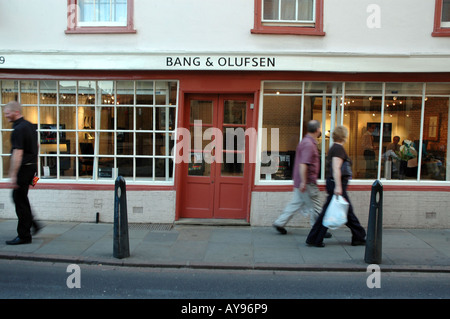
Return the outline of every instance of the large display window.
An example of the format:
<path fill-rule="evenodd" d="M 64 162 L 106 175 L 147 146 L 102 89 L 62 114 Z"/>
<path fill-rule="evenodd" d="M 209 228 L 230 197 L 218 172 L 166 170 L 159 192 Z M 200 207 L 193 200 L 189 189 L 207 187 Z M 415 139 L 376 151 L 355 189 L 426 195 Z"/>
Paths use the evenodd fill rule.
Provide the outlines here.
<path fill-rule="evenodd" d="M 277 161 L 278 171 L 270 175 L 259 174 L 258 184 L 282 184 L 292 180 L 292 168 L 296 145 L 305 133 L 306 122 L 314 118 L 322 123 L 322 137 L 317 139 L 322 161 L 320 178 L 325 179 L 325 157 L 330 146 L 333 142 L 330 133 L 336 125 L 342 124 L 349 129 L 349 140 L 345 147 L 353 162 L 353 180 L 372 181 L 376 179 L 400 181 L 450 181 L 450 174 L 448 162 L 448 129 L 450 104 L 450 83 L 391 83 L 355 82 L 263 82 L 262 101 L 260 108 L 261 123 L 263 129 L 279 128 L 279 156 L 270 160 Z M 261 139 L 261 154 L 275 154 L 274 141 L 268 137 Z M 260 167 L 267 166 L 262 155 Z"/>
<path fill-rule="evenodd" d="M 39 176 L 43 179 L 76 180 L 110 180 L 120 175 L 134 181 L 173 182 L 173 156 L 170 152 L 174 145 L 173 136 L 176 130 L 176 122 L 178 99 L 178 81 L 107 81 L 3 80 L 0 84 L 0 104 L 3 105 L 13 100 L 17 100 L 22 104 L 24 118 L 37 125 L 40 146 L 39 157 Z M 2 142 L 2 177 L 7 179 L 10 153 L 10 136 L 13 126 L 3 118 L 1 128 Z"/>

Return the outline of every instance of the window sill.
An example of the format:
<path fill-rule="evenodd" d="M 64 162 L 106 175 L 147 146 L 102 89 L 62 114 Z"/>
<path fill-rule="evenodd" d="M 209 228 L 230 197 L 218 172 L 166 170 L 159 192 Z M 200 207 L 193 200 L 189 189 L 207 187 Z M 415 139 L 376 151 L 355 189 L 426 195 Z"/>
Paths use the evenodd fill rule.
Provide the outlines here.
<path fill-rule="evenodd" d="M 137 32 L 135 29 L 127 27 L 76 27 L 78 28 L 64 30 L 66 34 L 134 34 Z"/>
<path fill-rule="evenodd" d="M 319 36 L 325 36 L 326 33 L 321 30 L 315 28 L 293 27 L 263 27 L 261 28 L 257 28 L 251 29 L 251 33 L 254 34 L 274 34 L 295 35 Z"/>
<path fill-rule="evenodd" d="M 450 37 L 450 28 L 437 28 L 439 29 L 435 29 L 432 33 L 432 36 L 435 37 Z"/>

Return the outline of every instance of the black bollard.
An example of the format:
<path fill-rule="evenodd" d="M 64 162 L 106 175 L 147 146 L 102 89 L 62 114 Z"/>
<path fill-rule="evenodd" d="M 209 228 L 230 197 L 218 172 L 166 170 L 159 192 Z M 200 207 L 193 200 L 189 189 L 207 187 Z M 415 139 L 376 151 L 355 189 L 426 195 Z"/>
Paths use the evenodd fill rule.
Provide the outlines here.
<path fill-rule="evenodd" d="M 383 191 L 383 187 L 380 181 L 376 180 L 372 186 L 369 215 L 365 254 L 365 262 L 369 264 L 381 264 L 382 258 L 382 221 Z"/>
<path fill-rule="evenodd" d="M 120 259 L 125 258 L 130 256 L 129 247 L 128 225 L 127 214 L 126 186 L 123 176 L 119 176 L 115 182 L 115 191 L 114 214 L 114 235 L 113 252 L 113 256 Z"/>

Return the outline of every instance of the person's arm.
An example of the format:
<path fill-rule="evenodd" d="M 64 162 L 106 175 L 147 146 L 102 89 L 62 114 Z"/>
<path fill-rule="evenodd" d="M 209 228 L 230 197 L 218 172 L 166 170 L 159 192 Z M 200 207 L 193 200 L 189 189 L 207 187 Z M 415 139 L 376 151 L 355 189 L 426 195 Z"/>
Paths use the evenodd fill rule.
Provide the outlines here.
<path fill-rule="evenodd" d="M 342 187 L 341 172 L 341 168 L 344 162 L 342 158 L 338 157 L 332 157 L 332 173 L 335 184 L 334 194 L 338 195 L 342 195 L 343 192 Z"/>
<path fill-rule="evenodd" d="M 23 149 L 13 149 L 10 166 L 9 175 L 9 176 L 11 180 L 10 182 L 13 188 L 15 188 L 18 186 L 17 183 L 17 175 L 20 167 L 22 163 L 23 155 L 24 152 Z"/>
<path fill-rule="evenodd" d="M 306 190 L 307 172 L 307 164 L 299 164 L 299 168 L 300 180 L 301 181 L 300 184 L 299 189 L 302 193 L 303 192 Z"/>

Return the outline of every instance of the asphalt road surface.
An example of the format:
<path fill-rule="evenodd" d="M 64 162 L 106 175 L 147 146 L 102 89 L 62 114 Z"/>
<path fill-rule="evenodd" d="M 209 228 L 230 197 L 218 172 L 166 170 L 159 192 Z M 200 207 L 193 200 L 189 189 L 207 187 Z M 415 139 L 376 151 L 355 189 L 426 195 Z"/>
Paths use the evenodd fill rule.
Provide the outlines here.
<path fill-rule="evenodd" d="M 171 311 L 176 313 L 205 311 L 202 315 L 210 316 L 212 308 L 200 308 L 203 300 L 208 300 L 210 306 L 215 306 L 216 315 L 219 311 L 240 312 L 256 312 L 262 315 L 264 310 L 271 307 L 271 303 L 264 300 L 289 300 L 295 304 L 301 300 L 334 299 L 346 300 L 363 299 L 450 299 L 450 273 L 386 272 L 294 272 L 235 270 L 168 269 L 121 267 L 98 265 L 52 263 L 6 260 L 0 260 L 0 299 L 63 299 L 67 300 L 104 299 L 153 299 L 152 308 L 167 307 L 167 300 L 178 300 L 169 307 Z M 154 299 L 162 301 L 155 303 Z"/>

